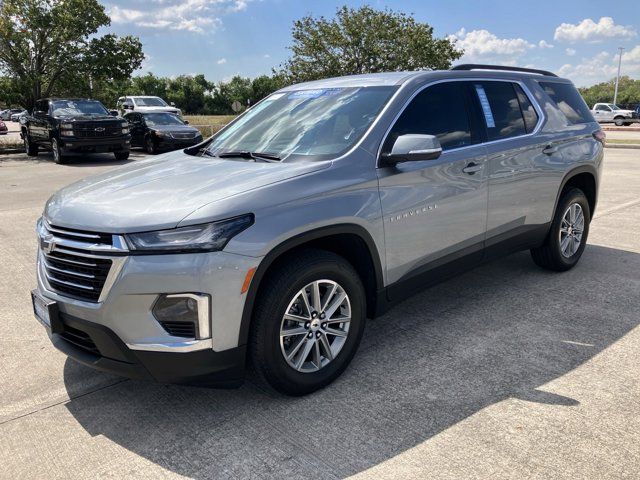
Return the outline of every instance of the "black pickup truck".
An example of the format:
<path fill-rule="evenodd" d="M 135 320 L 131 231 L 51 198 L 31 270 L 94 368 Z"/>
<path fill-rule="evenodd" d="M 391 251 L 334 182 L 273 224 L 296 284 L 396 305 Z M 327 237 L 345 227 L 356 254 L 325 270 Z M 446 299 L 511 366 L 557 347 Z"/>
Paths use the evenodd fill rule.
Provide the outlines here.
<path fill-rule="evenodd" d="M 84 99 L 42 99 L 37 102 L 32 114 L 28 116 L 21 130 L 21 136 L 24 142 L 26 152 L 30 156 L 37 156 L 40 146 L 51 149 L 56 163 L 65 163 L 71 153 L 94 153 L 113 152 L 117 160 L 126 160 L 129 156 L 131 138 L 127 121 L 112 114 L 98 100 Z"/>

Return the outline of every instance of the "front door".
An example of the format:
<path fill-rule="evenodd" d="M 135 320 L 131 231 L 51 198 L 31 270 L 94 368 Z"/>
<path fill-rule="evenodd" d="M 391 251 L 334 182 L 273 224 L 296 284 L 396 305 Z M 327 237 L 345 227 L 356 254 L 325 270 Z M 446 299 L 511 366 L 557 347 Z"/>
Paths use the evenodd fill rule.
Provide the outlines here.
<path fill-rule="evenodd" d="M 487 188 L 485 147 L 479 143 L 477 115 L 471 115 L 471 93 L 466 82 L 449 82 L 432 85 L 418 93 L 399 117 L 383 144 L 382 153 L 389 152 L 398 135 L 411 134 L 428 134 L 437 136 L 444 151 L 437 160 L 404 162 L 392 167 L 378 167 L 379 187 L 384 222 L 387 274 L 387 284 L 408 285 L 430 283 L 430 275 L 440 275 L 441 271 L 435 269 L 449 265 L 465 268 L 482 259 L 487 213 Z M 394 289 L 390 288 L 389 293 L 392 298 Z"/>

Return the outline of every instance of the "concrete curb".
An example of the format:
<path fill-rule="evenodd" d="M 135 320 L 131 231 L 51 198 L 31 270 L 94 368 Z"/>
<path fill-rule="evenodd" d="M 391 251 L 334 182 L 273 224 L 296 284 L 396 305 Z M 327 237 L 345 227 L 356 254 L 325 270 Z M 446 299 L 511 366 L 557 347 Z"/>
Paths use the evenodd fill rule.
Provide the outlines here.
<path fill-rule="evenodd" d="M 633 127 L 629 126 L 625 127 L 607 126 L 603 126 L 601 125 L 602 130 L 606 132 L 608 131 L 629 132 L 640 132 L 640 127 Z"/>
<path fill-rule="evenodd" d="M 617 144 L 605 143 L 605 148 L 611 148 L 636 149 L 640 149 L 640 144 Z"/>

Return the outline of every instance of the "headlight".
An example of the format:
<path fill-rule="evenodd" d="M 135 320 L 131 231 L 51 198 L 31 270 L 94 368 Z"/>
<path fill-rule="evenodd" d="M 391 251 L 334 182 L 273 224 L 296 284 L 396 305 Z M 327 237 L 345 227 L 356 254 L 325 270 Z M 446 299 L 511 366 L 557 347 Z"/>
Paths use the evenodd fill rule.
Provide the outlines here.
<path fill-rule="evenodd" d="M 73 130 L 61 130 L 60 135 L 63 136 L 73 136 Z"/>
<path fill-rule="evenodd" d="M 126 128 L 122 128 L 122 134 L 127 134 L 129 133 L 129 129 L 127 126 Z"/>
<path fill-rule="evenodd" d="M 61 124 L 61 129 L 73 129 L 73 124 L 69 123 L 65 123 Z"/>
<path fill-rule="evenodd" d="M 232 238 L 253 224 L 254 220 L 252 213 L 220 221 L 171 229 L 125 235 L 130 249 L 135 251 L 180 252 L 218 251 L 223 249 Z"/>
<path fill-rule="evenodd" d="M 124 129 L 125 127 L 128 128 L 129 126 L 129 125 L 127 121 L 123 121 L 122 123 L 121 121 L 121 125 Z"/>
<path fill-rule="evenodd" d="M 163 132 L 154 130 L 152 133 L 156 136 L 159 137 L 168 137 L 168 134 L 167 134 Z"/>

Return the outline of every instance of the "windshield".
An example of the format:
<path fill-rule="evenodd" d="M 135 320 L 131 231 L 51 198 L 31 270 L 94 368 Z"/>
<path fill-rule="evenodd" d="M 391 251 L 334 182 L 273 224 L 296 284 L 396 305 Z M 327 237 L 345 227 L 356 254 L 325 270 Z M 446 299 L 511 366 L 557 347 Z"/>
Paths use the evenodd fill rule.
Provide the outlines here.
<path fill-rule="evenodd" d="M 271 95 L 251 109 L 242 117 L 213 140 L 208 148 L 209 154 L 216 155 L 220 153 L 234 151 L 244 151 L 268 153 L 279 157 L 283 160 L 288 158 L 321 159 L 331 158 L 345 151 L 357 142 L 371 124 L 397 87 L 353 87 L 290 91 Z"/>
<path fill-rule="evenodd" d="M 620 109 L 617 105 L 613 104 L 608 104 L 609 107 L 613 110 L 620 110 Z"/>
<path fill-rule="evenodd" d="M 163 107 L 168 105 L 164 102 L 161 98 L 157 97 L 141 97 L 139 98 L 134 98 L 134 103 L 138 106 L 156 106 Z"/>
<path fill-rule="evenodd" d="M 66 116 L 89 115 L 108 115 L 109 113 L 105 107 L 99 101 L 83 100 L 65 100 L 63 101 L 56 101 L 52 103 L 52 116 Z"/>
<path fill-rule="evenodd" d="M 184 125 L 184 122 L 177 117 L 176 115 L 168 113 L 151 113 L 149 114 L 145 114 L 144 117 L 145 121 L 148 126 L 171 125 Z"/>

